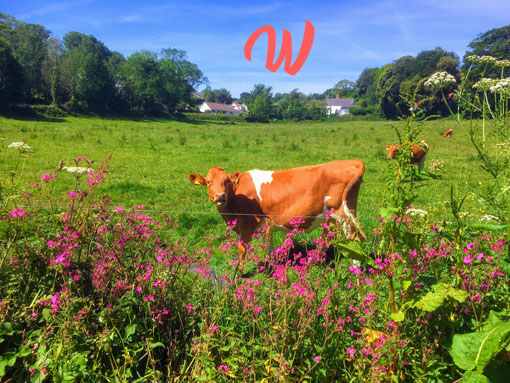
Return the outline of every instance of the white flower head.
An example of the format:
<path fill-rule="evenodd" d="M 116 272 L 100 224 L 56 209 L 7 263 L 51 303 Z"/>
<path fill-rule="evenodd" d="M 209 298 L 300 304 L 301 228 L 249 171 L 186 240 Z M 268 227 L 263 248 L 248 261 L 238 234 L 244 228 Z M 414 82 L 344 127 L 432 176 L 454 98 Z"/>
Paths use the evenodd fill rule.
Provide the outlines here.
<path fill-rule="evenodd" d="M 510 67 L 510 60 L 505 59 L 503 60 L 497 60 L 495 63 L 496 66 L 505 67 Z"/>
<path fill-rule="evenodd" d="M 494 85 L 490 87 L 490 92 L 495 93 L 510 94 L 510 77 L 500 80 Z"/>
<path fill-rule="evenodd" d="M 446 85 L 456 83 L 454 76 L 453 76 L 448 73 L 444 71 L 440 71 L 433 74 L 426 80 L 424 84 L 426 87 L 437 88 L 444 88 Z"/>
<path fill-rule="evenodd" d="M 481 217 L 480 220 L 483 222 L 498 222 L 499 220 L 499 218 L 495 216 L 491 215 L 488 214 Z"/>
<path fill-rule="evenodd" d="M 472 86 L 474 87 L 473 88 L 484 91 L 486 91 L 488 90 L 498 82 L 500 80 L 487 78 L 483 78 Z"/>
<path fill-rule="evenodd" d="M 8 148 L 15 148 L 23 152 L 29 152 L 33 149 L 24 142 L 14 142 L 9 145 L 8 144 Z"/>
<path fill-rule="evenodd" d="M 421 209 L 409 208 L 406 212 L 407 215 L 421 217 L 425 217 L 428 213 L 428 212 Z"/>
<path fill-rule="evenodd" d="M 497 59 L 491 56 L 483 55 L 485 56 L 470 55 L 472 56 L 468 56 L 467 59 L 473 62 L 478 64 L 485 63 L 490 63 L 490 62 L 494 63 L 498 60 Z"/>
<path fill-rule="evenodd" d="M 76 176 L 76 177 L 80 177 L 85 174 L 88 174 L 94 170 L 86 167 L 65 167 L 65 165 L 62 169 Z"/>

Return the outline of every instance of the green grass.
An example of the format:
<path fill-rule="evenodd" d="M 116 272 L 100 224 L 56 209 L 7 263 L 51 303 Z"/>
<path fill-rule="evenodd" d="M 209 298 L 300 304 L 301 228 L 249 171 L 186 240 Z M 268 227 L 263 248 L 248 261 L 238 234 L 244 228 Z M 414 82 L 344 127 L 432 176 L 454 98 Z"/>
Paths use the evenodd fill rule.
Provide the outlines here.
<path fill-rule="evenodd" d="M 255 168 L 266 170 L 287 168 L 322 163 L 337 159 L 358 158 L 366 164 L 366 171 L 359 198 L 359 214 L 363 226 L 370 232 L 382 200 L 381 196 L 389 176 L 385 146 L 398 141 L 393 127 L 399 122 L 380 121 L 326 122 L 255 124 L 195 120 L 181 121 L 153 120 L 134 121 L 68 117 L 57 122 L 27 121 L 0 118 L 0 172 L 4 190 L 11 187 L 9 173 L 15 168 L 18 155 L 16 150 L 6 148 L 12 142 L 23 141 L 33 148 L 32 152 L 22 158 L 15 180 L 15 188 L 19 193 L 30 188 L 30 182 L 39 180 L 42 173 L 53 173 L 61 159 L 70 164 L 73 158 L 84 156 L 98 163 L 111 154 L 110 173 L 99 189 L 110 197 L 115 205 L 130 207 L 144 205 L 146 209 L 180 212 L 178 218 L 181 222 L 180 234 L 196 238 L 205 235 L 221 235 L 225 228 L 213 205 L 209 202 L 205 188 L 194 186 L 187 179 L 188 174 L 194 172 L 205 174 L 211 166 L 219 165 L 229 172 L 249 170 Z M 442 139 L 442 133 L 449 127 L 455 128 L 453 121 L 427 121 L 420 137 L 429 143 L 430 149 L 425 165 L 425 170 L 436 160 L 444 161 L 443 170 L 436 179 L 429 179 L 419 182 L 419 194 L 414 206 L 443 215 L 450 196 L 450 185 L 454 185 L 459 194 L 468 190 L 467 180 L 475 183 L 484 176 L 478 166 L 475 153 L 467 137 L 457 129 L 452 139 Z M 73 185 L 73 178 L 64 172 L 58 172 L 59 178 L 55 188 L 63 202 L 67 196 L 63 193 Z"/>

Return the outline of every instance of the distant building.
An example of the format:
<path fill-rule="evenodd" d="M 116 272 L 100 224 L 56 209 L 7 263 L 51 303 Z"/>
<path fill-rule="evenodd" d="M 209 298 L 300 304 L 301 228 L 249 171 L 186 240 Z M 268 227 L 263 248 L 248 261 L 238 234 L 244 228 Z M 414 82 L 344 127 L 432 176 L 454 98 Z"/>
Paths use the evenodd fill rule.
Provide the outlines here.
<path fill-rule="evenodd" d="M 199 107 L 200 112 L 204 113 L 207 112 L 214 114 L 221 113 L 228 115 L 239 115 L 247 111 L 247 108 L 245 104 L 241 104 L 235 101 L 230 104 L 226 104 L 216 103 L 204 101 Z"/>
<path fill-rule="evenodd" d="M 233 101 L 232 103 L 232 107 L 237 110 L 240 110 L 242 112 L 247 112 L 248 110 L 248 109 L 245 103 L 242 104 L 236 101 Z"/>
<path fill-rule="evenodd" d="M 326 113 L 328 117 L 335 114 L 340 115 L 344 115 L 349 114 L 349 109 L 353 107 L 360 107 L 354 104 L 354 99 L 350 98 L 346 99 L 339 98 L 338 93 L 335 98 L 326 98 Z"/>

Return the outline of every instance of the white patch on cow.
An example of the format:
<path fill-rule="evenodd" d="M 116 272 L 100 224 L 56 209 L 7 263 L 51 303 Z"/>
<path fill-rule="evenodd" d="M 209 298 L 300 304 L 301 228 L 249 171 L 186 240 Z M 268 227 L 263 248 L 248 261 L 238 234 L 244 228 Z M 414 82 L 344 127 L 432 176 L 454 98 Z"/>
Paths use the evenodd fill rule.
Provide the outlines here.
<path fill-rule="evenodd" d="M 256 169 L 248 171 L 250 175 L 255 186 L 256 191 L 260 201 L 261 203 L 262 199 L 261 194 L 260 195 L 261 190 L 261 186 L 264 184 L 271 183 L 273 179 L 272 177 L 273 171 L 263 171 Z"/>
<path fill-rule="evenodd" d="M 330 196 L 325 196 L 324 198 L 323 205 L 323 209 L 321 213 L 319 215 L 315 217 L 309 228 L 306 228 L 308 232 L 313 230 L 318 227 L 320 223 L 325 221 L 325 215 L 327 210 L 327 201 L 333 197 Z"/>

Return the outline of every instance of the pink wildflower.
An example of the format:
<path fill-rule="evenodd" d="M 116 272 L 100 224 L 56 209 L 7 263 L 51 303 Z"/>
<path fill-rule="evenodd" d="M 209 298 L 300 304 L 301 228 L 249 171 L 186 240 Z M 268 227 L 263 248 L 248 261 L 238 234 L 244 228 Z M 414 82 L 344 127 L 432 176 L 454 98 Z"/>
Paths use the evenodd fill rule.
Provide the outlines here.
<path fill-rule="evenodd" d="M 17 208 L 11 212 L 11 216 L 14 217 L 19 217 L 23 216 L 27 214 L 22 208 Z"/>

